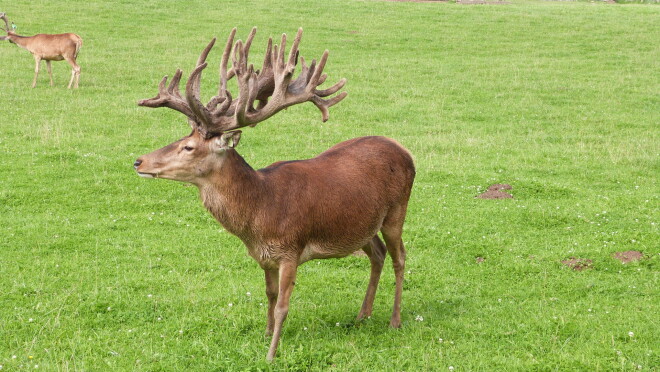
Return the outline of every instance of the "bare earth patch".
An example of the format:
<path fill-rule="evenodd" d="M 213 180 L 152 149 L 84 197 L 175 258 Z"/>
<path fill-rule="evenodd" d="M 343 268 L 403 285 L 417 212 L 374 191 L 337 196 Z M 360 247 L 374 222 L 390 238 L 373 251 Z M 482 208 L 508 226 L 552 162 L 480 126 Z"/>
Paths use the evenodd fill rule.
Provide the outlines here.
<path fill-rule="evenodd" d="M 509 2 L 503 1 L 494 1 L 474 0 L 457 0 L 456 3 L 459 4 L 471 5 L 478 4 L 495 4 L 499 5 L 504 4 L 510 4 Z"/>
<path fill-rule="evenodd" d="M 495 184 L 490 186 L 489 186 L 487 191 L 475 197 L 485 199 L 498 199 L 513 198 L 513 196 L 501 190 L 511 190 L 513 186 L 506 184 Z"/>
<path fill-rule="evenodd" d="M 447 0 L 385 0 L 383 1 L 398 2 L 407 2 L 426 3 L 446 3 L 449 1 Z"/>
<path fill-rule="evenodd" d="M 475 259 L 476 263 L 483 263 L 485 260 L 485 258 L 483 257 L 476 257 Z"/>
<path fill-rule="evenodd" d="M 624 264 L 631 262 L 634 262 L 643 259 L 643 253 L 639 251 L 638 251 L 630 250 L 632 251 L 616 252 L 613 255 L 613 257 L 618 260 Z"/>
<path fill-rule="evenodd" d="M 563 264 L 567 266 L 576 271 L 581 271 L 592 267 L 592 260 L 588 259 L 584 259 L 572 257 L 568 259 L 560 262 Z"/>

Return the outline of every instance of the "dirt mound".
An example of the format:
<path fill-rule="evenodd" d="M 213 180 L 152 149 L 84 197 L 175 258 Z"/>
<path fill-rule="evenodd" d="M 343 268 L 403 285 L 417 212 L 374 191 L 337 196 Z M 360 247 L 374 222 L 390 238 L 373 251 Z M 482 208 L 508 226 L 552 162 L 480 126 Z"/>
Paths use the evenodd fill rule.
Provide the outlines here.
<path fill-rule="evenodd" d="M 513 196 L 501 190 L 512 190 L 512 186 L 507 184 L 494 184 L 489 186 L 487 191 L 475 197 L 477 198 L 486 199 L 498 199 L 513 198 Z"/>
<path fill-rule="evenodd" d="M 630 250 L 630 251 L 619 252 L 615 252 L 613 255 L 614 258 L 618 260 L 624 264 L 631 262 L 634 262 L 643 259 L 643 253 L 639 251 Z"/>
<path fill-rule="evenodd" d="M 563 264 L 567 266 L 576 271 L 581 271 L 592 267 L 592 260 L 588 259 L 584 259 L 580 258 L 571 257 L 568 259 L 560 262 Z"/>

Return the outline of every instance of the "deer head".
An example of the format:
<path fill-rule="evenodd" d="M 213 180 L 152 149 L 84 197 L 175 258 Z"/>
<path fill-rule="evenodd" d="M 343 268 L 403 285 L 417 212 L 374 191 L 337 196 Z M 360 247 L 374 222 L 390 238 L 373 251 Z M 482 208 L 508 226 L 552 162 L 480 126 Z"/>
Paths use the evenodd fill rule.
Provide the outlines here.
<path fill-rule="evenodd" d="M 248 126 L 253 127 L 285 108 L 304 102 L 312 102 L 321 111 L 323 122 L 329 118 L 328 108 L 339 102 L 347 96 L 346 91 L 330 99 L 322 99 L 339 91 L 345 85 L 345 78 L 326 90 L 317 89 L 328 77 L 322 73 L 328 57 L 328 50 L 324 52 L 317 65 L 314 59 L 308 67 L 301 56 L 302 72 L 293 80 L 293 74 L 299 58 L 298 48 L 302 35 L 302 28 L 298 30 L 287 59 L 285 55 L 286 37 L 283 33 L 280 48 L 269 39 L 262 69 L 255 71 L 253 65 L 248 63 L 248 56 L 251 44 L 256 32 L 254 27 L 244 44 L 240 39 L 234 45 L 235 27 L 231 32 L 225 46 L 220 65 L 220 82 L 218 92 L 206 105 L 199 99 L 201 74 L 207 66 L 206 58 L 217 40 L 212 40 L 202 52 L 186 84 L 185 99 L 178 89 L 183 72 L 178 69 L 168 85 L 166 75 L 160 82 L 158 96 L 139 101 L 137 105 L 149 107 L 167 107 L 185 114 L 193 131 L 190 135 L 167 146 L 139 158 L 134 165 L 140 176 L 164 178 L 194 183 L 214 169 L 220 167 L 226 155 L 238 144 L 241 133 L 238 129 Z M 239 93 L 234 100 L 227 88 L 227 81 L 236 76 Z M 228 69 L 230 53 L 232 58 L 232 68 Z"/>

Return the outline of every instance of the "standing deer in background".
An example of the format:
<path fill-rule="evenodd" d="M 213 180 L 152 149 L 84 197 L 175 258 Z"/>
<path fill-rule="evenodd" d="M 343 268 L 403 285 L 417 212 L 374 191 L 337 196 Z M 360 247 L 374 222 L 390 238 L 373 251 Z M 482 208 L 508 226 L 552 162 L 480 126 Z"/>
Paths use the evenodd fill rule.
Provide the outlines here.
<path fill-rule="evenodd" d="M 310 101 L 321 110 L 323 121 L 328 120 L 328 108 L 346 98 L 346 92 L 325 100 L 344 86 L 345 78 L 326 90 L 317 89 L 327 78 L 322 74 L 328 55 L 326 50 L 317 65 L 314 59 L 308 67 L 301 56 L 302 72 L 295 80 L 293 75 L 298 59 L 302 28 L 298 31 L 289 54 L 285 60 L 286 35 L 282 36 L 280 49 L 269 39 L 262 70 L 255 71 L 253 65 L 247 63 L 249 49 L 256 32 L 255 27 L 244 44 L 240 39 L 233 48 L 232 69 L 227 69 L 236 29 L 231 31 L 221 60 L 219 93 L 205 105 L 200 100 L 200 80 L 207 56 L 214 44 L 215 38 L 205 48 L 187 82 L 184 99 L 177 88 L 183 73 L 178 70 L 167 87 L 167 75 L 161 80 L 157 97 L 139 101 L 138 106 L 167 107 L 185 114 L 192 129 L 192 134 L 169 145 L 137 159 L 133 166 L 141 177 L 162 178 L 191 183 L 199 188 L 203 204 L 225 229 L 243 240 L 250 256 L 256 260 L 265 272 L 266 292 L 269 304 L 266 334 L 273 336 L 266 360 L 274 359 L 295 282 L 297 267 L 308 260 L 344 257 L 362 248 L 371 261 L 371 276 L 358 319 L 370 316 L 386 253 L 392 257 L 396 281 L 394 305 L 390 326 L 401 327 L 400 311 L 405 259 L 402 230 L 415 173 L 413 161 L 409 152 L 394 140 L 382 137 L 355 138 L 338 144 L 314 158 L 306 160 L 278 162 L 258 171 L 251 168 L 235 149 L 239 142 L 242 127 L 255 126 L 285 108 Z M 236 99 L 226 90 L 228 80 L 236 76 L 239 92 Z M 382 232 L 385 243 L 376 234 Z"/>
<path fill-rule="evenodd" d="M 6 32 L 7 36 L 0 36 L 0 40 L 7 40 L 29 51 L 33 56 L 35 60 L 35 72 L 32 87 L 36 86 L 41 60 L 45 60 L 50 78 L 50 85 L 53 86 L 53 82 L 51 65 L 51 61 L 57 61 L 66 60 L 72 67 L 72 73 L 68 88 L 75 82 L 74 88 L 78 88 L 79 78 L 81 70 L 80 66 L 76 63 L 76 59 L 82 44 L 82 38 L 74 33 L 54 34 L 39 34 L 29 37 L 17 35 L 9 26 L 5 13 L 0 13 L 0 18 L 4 20 L 6 29 L 0 28 Z"/>

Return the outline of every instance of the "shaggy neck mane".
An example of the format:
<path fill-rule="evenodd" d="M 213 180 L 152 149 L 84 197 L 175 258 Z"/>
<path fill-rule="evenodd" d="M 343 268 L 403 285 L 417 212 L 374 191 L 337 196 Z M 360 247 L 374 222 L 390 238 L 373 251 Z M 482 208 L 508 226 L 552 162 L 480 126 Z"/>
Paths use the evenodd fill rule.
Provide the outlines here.
<path fill-rule="evenodd" d="M 220 169 L 215 170 L 198 186 L 203 204 L 216 219 L 231 233 L 243 239 L 248 236 L 250 226 L 263 190 L 258 174 L 234 149 L 228 149 Z"/>

